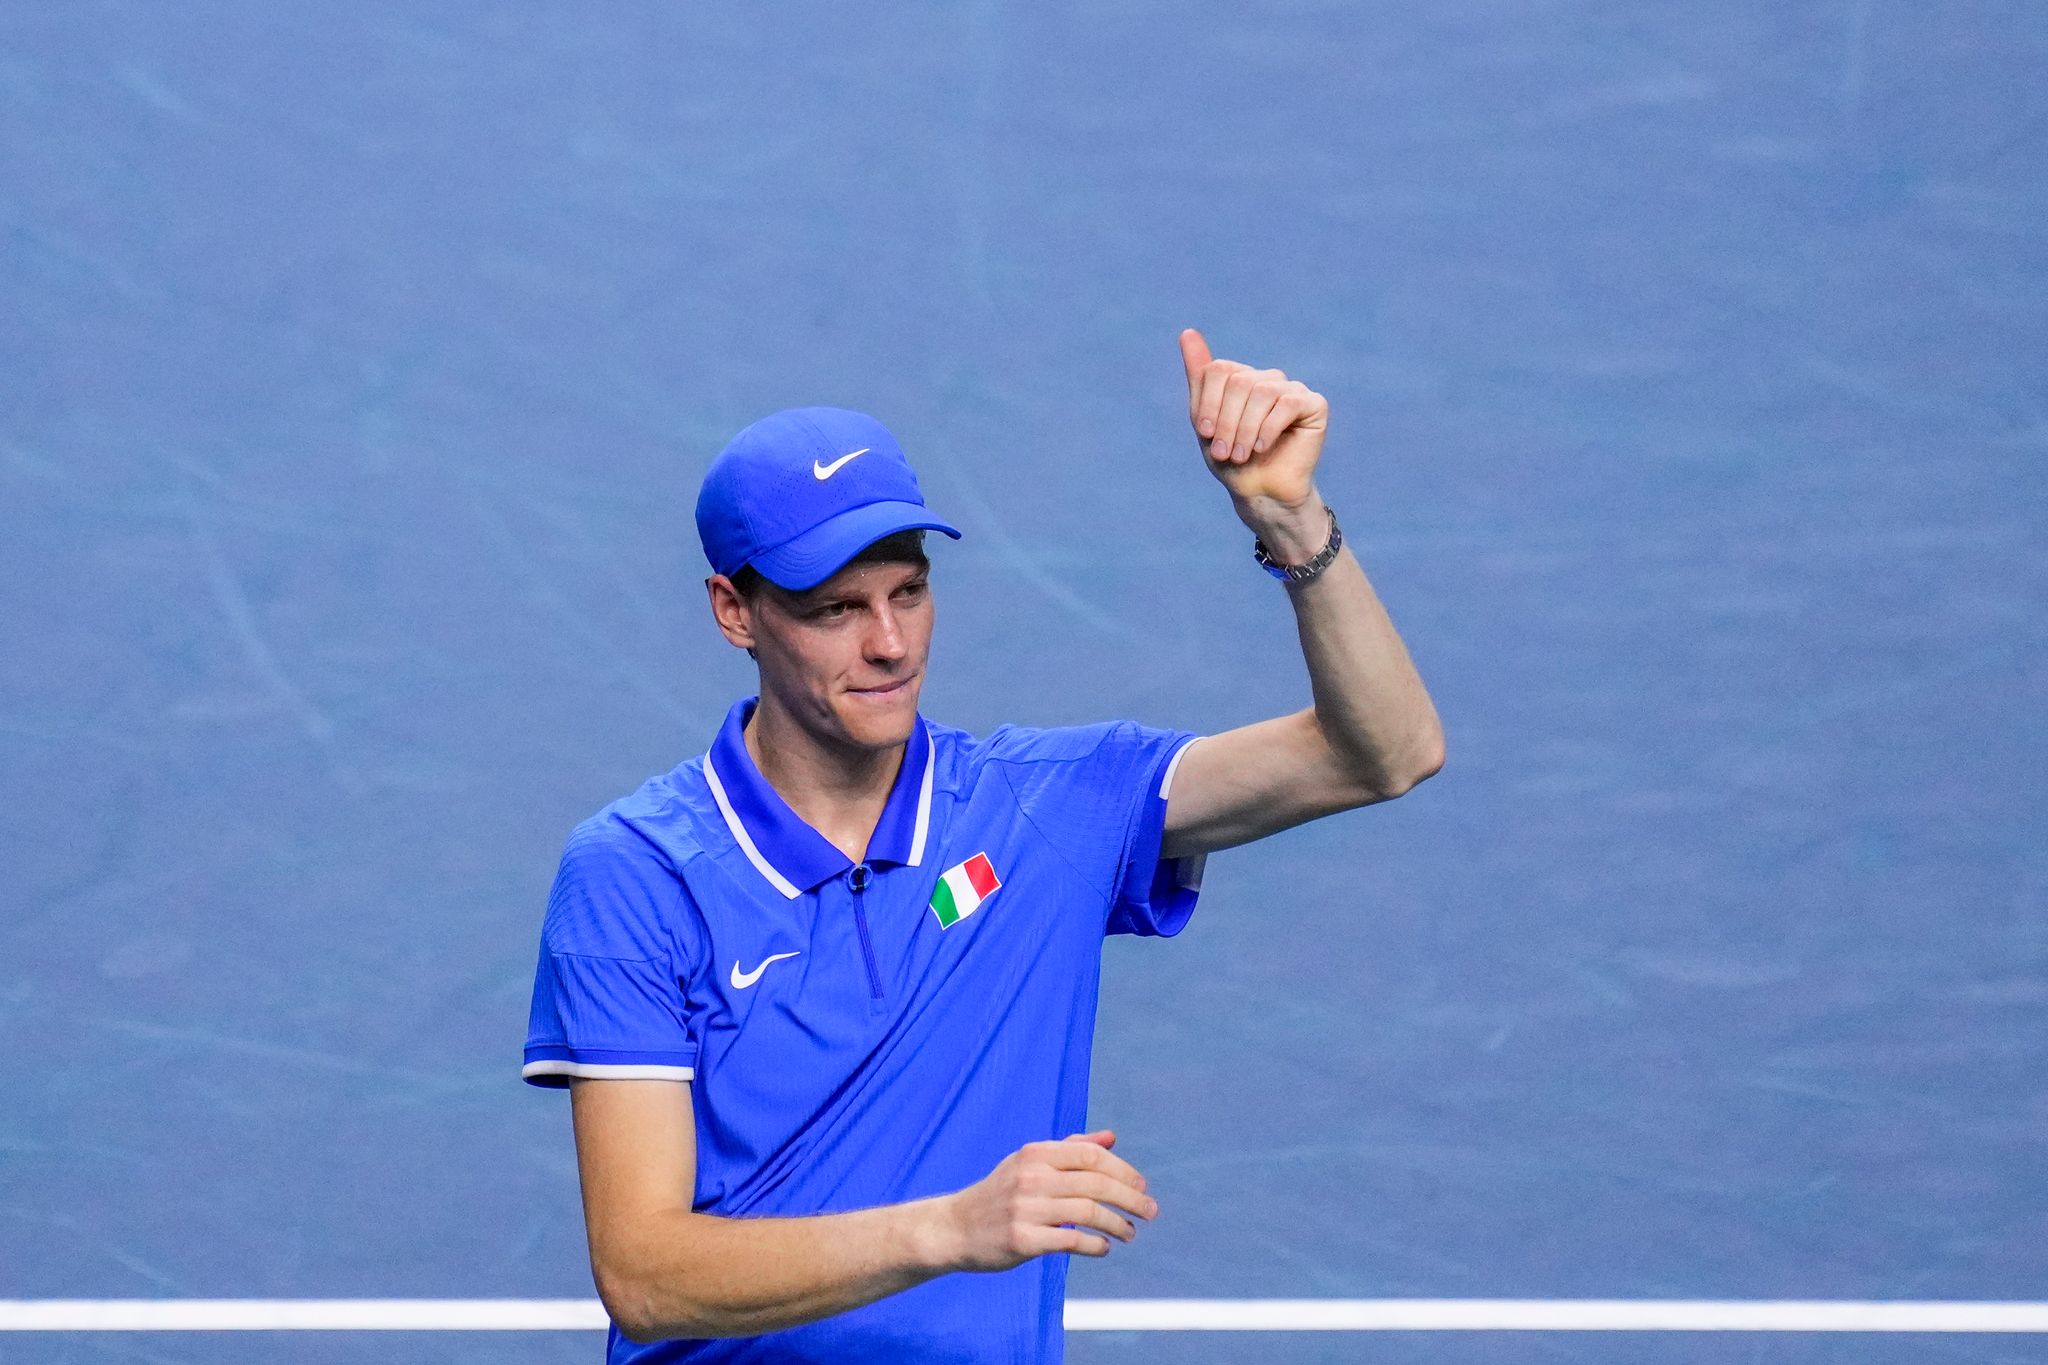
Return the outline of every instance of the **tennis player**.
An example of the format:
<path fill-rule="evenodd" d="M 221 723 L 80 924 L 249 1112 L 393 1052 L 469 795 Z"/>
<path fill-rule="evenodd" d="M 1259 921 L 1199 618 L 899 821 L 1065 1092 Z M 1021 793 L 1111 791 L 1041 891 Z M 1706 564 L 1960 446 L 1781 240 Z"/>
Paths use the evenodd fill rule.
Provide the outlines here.
<path fill-rule="evenodd" d="M 1205 855 L 1306 821 L 1401 795 L 1443 764 L 1439 719 L 1401 641 L 1312 481 L 1326 432 L 1327 400 L 1283 373 L 1216 359 L 1192 328 L 1179 338 L 1201 449 L 1295 611 L 1313 706 L 1211 736 L 1123 721 L 1043 730 L 1006 725 L 979 739 L 918 712 L 935 615 L 924 533 L 961 534 L 929 510 L 899 445 L 874 418 L 832 407 L 780 411 L 739 432 L 706 473 L 697 507 L 711 611 L 725 638 L 757 659 L 759 692 L 735 702 L 708 748 L 581 823 L 567 842 L 544 921 L 523 1074 L 532 1084 L 569 1088 L 590 1252 L 613 1362 L 1059 1362 L 1067 1254 L 1102 1256 L 1160 1210 L 1111 1131 L 1083 1131 L 1103 935 L 1175 935 L 1190 918 Z"/>

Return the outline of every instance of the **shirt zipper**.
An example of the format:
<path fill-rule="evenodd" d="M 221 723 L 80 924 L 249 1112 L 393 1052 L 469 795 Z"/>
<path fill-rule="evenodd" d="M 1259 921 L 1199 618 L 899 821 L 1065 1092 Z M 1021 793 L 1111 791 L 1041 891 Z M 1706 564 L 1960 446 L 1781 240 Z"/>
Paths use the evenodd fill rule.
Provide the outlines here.
<path fill-rule="evenodd" d="M 853 894 L 853 910 L 871 990 L 871 996 L 878 1001 L 882 996 L 882 988 L 864 906 L 863 893 L 871 878 L 871 869 L 864 861 L 854 865 L 849 874 L 849 884 Z"/>

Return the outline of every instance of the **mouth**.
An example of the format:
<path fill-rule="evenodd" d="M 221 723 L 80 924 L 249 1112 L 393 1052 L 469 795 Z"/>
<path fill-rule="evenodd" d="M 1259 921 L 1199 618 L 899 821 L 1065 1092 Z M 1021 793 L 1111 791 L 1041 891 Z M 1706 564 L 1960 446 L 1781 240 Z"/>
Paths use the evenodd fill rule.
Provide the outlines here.
<path fill-rule="evenodd" d="M 916 675 L 908 675 L 891 683 L 871 688 L 860 688 L 848 689 L 850 695 L 877 700 L 887 700 L 906 695 L 909 683 L 915 679 Z"/>

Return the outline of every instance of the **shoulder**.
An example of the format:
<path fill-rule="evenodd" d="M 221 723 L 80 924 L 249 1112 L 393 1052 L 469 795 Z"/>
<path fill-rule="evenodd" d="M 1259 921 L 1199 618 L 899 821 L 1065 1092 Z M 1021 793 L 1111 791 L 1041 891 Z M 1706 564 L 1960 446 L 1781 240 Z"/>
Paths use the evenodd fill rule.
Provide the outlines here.
<path fill-rule="evenodd" d="M 638 789 L 611 802 L 576 825 L 568 836 L 567 852 L 581 857 L 645 862 L 658 865 L 678 874 L 686 864 L 707 850 L 702 832 L 704 816 L 716 812 L 702 776 L 703 756 L 699 755 L 664 773 L 648 778 Z"/>
<path fill-rule="evenodd" d="M 1092 758 L 1124 730 L 1137 728 L 1131 721 L 1105 721 L 1073 726 L 1040 727 L 1005 724 L 998 726 L 985 738 L 970 741 L 970 747 L 963 755 L 968 761 L 985 763 L 1028 764 L 1074 762 Z"/>
<path fill-rule="evenodd" d="M 649 957 L 677 926 L 679 908 L 688 896 L 683 870 L 706 851 L 688 782 L 674 780 L 697 759 L 655 778 L 577 823 L 568 834 L 550 897 L 544 937 L 557 950 L 608 956 Z"/>
<path fill-rule="evenodd" d="M 1042 785 L 1072 773 L 1101 750 L 1110 732 L 1120 721 L 1076 726 L 1038 727 L 1003 723 L 984 736 L 927 720 L 936 756 L 936 787 L 964 798 L 989 778 L 1017 787 Z"/>
<path fill-rule="evenodd" d="M 953 751 L 946 770 L 953 773 L 955 790 L 971 789 L 982 772 L 996 771 L 1021 794 L 1052 789 L 1101 788 L 1114 791 L 1137 785 L 1174 751 L 1194 736 L 1192 732 L 1152 727 L 1128 718 L 1066 726 L 1044 727 L 1003 724 L 981 739 L 953 730 L 958 742 L 940 746 Z"/>

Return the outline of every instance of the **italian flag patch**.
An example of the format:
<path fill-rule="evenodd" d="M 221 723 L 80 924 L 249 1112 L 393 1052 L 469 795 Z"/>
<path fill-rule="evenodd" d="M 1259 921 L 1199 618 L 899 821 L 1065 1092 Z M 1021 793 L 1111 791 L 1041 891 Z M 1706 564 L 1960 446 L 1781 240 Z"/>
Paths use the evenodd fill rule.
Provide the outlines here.
<path fill-rule="evenodd" d="M 928 903 L 943 930 L 972 914 L 1001 884 L 986 854 L 978 853 L 971 858 L 945 871 L 941 876 Z"/>

